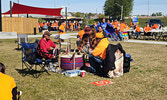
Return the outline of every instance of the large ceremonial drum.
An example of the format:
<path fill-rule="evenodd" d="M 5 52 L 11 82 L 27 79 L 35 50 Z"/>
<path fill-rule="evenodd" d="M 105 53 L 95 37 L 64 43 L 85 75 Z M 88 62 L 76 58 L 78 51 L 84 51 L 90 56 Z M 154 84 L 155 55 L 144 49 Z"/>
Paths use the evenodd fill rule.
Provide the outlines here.
<path fill-rule="evenodd" d="M 61 69 L 69 70 L 74 69 L 80 69 L 83 65 L 83 59 L 82 55 L 75 55 L 74 59 L 73 57 L 72 59 L 72 55 L 62 55 L 60 58 L 60 65 Z M 74 60 L 75 58 L 75 62 Z"/>

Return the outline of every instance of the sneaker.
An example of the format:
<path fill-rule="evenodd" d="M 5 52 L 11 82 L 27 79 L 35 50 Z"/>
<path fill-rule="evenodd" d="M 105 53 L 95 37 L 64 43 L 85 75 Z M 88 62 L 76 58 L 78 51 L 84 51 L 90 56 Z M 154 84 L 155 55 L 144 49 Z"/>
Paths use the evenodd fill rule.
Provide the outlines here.
<path fill-rule="evenodd" d="M 57 62 L 53 63 L 54 68 L 55 67 L 58 67 L 60 65 L 58 64 L 60 63 Z"/>

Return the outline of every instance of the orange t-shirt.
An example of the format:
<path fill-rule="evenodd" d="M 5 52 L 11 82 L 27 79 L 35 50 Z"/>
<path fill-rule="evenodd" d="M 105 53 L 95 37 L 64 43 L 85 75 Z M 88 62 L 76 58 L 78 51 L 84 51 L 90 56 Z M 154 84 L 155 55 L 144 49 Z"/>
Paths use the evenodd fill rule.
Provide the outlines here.
<path fill-rule="evenodd" d="M 0 100 L 12 100 L 12 89 L 16 87 L 16 84 L 13 78 L 12 77 L 7 75 L 0 72 Z"/>
<path fill-rule="evenodd" d="M 41 27 L 45 26 L 44 25 L 41 21 L 40 26 Z"/>
<path fill-rule="evenodd" d="M 153 29 L 157 29 L 159 27 L 158 24 L 154 24 L 152 27 Z"/>
<path fill-rule="evenodd" d="M 106 57 L 106 51 L 109 44 L 109 42 L 107 38 L 103 38 L 98 44 L 92 52 L 92 55 L 97 56 L 98 56 L 102 59 L 104 60 Z"/>
<path fill-rule="evenodd" d="M 80 37 L 81 40 L 85 32 L 84 30 L 80 30 L 78 34 Z"/>
<path fill-rule="evenodd" d="M 130 24 L 131 28 L 132 27 L 134 26 L 132 21 Z"/>
<path fill-rule="evenodd" d="M 65 25 L 60 25 L 59 29 L 63 31 L 64 32 L 59 31 L 59 35 L 64 34 L 65 34 Z"/>
<path fill-rule="evenodd" d="M 136 32 L 141 32 L 140 27 L 138 25 L 136 28 Z"/>
<path fill-rule="evenodd" d="M 124 32 L 126 28 L 126 24 L 125 23 L 121 23 L 120 26 L 120 31 L 123 32 Z"/>
<path fill-rule="evenodd" d="M 144 30 L 146 33 L 150 31 L 151 31 L 151 27 L 147 26 L 149 27 L 145 26 L 144 29 Z"/>

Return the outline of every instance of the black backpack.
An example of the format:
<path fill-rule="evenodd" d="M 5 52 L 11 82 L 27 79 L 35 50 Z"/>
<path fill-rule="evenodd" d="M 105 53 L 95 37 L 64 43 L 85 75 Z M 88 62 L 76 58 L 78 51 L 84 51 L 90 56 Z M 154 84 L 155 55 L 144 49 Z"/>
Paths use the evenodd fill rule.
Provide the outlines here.
<path fill-rule="evenodd" d="M 125 54 L 124 58 L 123 71 L 125 73 L 129 72 L 130 70 L 130 62 L 134 60 L 132 59 L 131 58 L 130 54 Z"/>

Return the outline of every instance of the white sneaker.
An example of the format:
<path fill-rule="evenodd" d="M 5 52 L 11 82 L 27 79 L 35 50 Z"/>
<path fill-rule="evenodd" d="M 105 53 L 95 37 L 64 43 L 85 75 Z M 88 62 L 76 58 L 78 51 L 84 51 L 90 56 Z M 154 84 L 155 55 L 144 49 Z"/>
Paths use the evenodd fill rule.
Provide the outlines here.
<path fill-rule="evenodd" d="M 53 63 L 54 68 L 55 67 L 58 67 L 60 65 L 58 64 L 60 63 L 57 62 Z"/>

